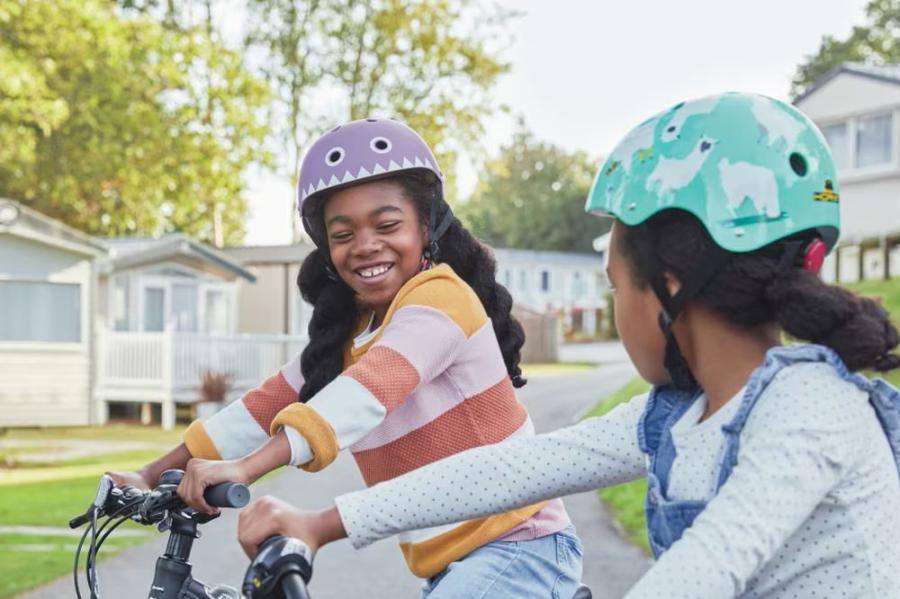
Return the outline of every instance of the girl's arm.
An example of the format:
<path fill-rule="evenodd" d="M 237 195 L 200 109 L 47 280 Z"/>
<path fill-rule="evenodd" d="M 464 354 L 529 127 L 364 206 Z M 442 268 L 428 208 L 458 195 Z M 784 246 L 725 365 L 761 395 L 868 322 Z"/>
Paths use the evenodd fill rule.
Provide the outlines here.
<path fill-rule="evenodd" d="M 646 403 L 646 396 L 639 396 L 603 417 L 590 418 L 576 425 L 547 434 L 513 439 L 502 443 L 475 448 L 449 457 L 368 489 L 338 497 L 336 503 L 343 528 L 355 547 L 360 548 L 380 539 L 406 531 L 453 523 L 507 511 L 565 495 L 617 484 L 638 478 L 645 474 L 645 459 L 637 444 L 637 424 Z"/>
<path fill-rule="evenodd" d="M 727 481 L 682 537 L 655 564 L 627 596 L 631 599 L 665 597 L 691 599 L 728 597 L 741 595 L 749 582 L 771 559 L 863 455 L 874 419 L 865 394 L 840 380 L 827 365 L 802 365 L 787 369 L 772 383 L 759 400 L 742 434 L 738 462 Z"/>
<path fill-rule="evenodd" d="M 141 488 L 151 488 L 157 484 L 160 473 L 169 469 L 186 470 L 190 479 L 192 467 L 192 458 L 199 463 L 209 460 L 234 460 L 251 454 L 269 441 L 268 429 L 272 419 L 281 409 L 297 400 L 299 389 L 303 383 L 299 354 L 278 372 L 239 399 L 204 421 L 198 420 L 192 423 L 185 433 L 183 443 L 164 455 L 134 472 L 108 473 L 117 485 L 129 485 Z M 202 500 L 202 489 L 199 501 L 189 504 L 207 511 L 212 510 Z"/>

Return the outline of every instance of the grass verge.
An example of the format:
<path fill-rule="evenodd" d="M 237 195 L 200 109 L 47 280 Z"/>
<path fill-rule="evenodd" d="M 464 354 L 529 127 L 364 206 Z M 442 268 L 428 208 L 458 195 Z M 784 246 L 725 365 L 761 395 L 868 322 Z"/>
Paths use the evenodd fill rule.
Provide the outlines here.
<path fill-rule="evenodd" d="M 147 427 L 108 426 L 95 428 L 43 429 L 15 429 L 0 437 L 0 441 L 14 441 L 0 449 L 0 473 L 0 526 L 45 526 L 64 529 L 69 519 L 83 512 L 93 497 L 99 476 L 106 470 L 134 470 L 179 442 L 182 430 L 165 432 Z M 70 573 L 78 538 L 64 535 L 62 529 L 59 534 L 23 534 L 16 532 L 0 532 L 0 598 L 8 598 L 44 583 Z M 87 456 L 80 453 L 70 459 L 63 458 L 53 461 L 27 462 L 28 454 L 34 454 L 33 445 L 17 445 L 22 442 L 40 444 L 43 448 L 73 442 L 82 450 L 86 443 L 92 441 L 104 448 L 102 452 Z M 142 532 L 140 536 L 111 536 L 103 548 L 102 557 L 110 557 L 125 548 L 152 538 L 156 531 L 127 522 L 119 530 L 129 529 Z M 123 447 L 132 447 L 135 442 L 146 443 L 148 448 L 116 450 L 116 442 L 122 442 Z"/>

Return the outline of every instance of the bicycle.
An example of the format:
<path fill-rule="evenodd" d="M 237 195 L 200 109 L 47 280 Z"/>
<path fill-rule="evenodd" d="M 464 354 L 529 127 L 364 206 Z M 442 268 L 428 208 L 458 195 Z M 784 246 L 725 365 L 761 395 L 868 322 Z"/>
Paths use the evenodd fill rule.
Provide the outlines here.
<path fill-rule="evenodd" d="M 90 533 L 85 572 L 92 599 L 99 599 L 100 591 L 96 568 L 97 553 L 111 533 L 125 521 L 130 520 L 146 525 L 156 525 L 160 531 L 170 533 L 165 552 L 157 561 L 148 599 L 310 599 L 307 587 L 312 575 L 312 555 L 306 544 L 295 538 L 280 536 L 271 537 L 260 544 L 257 554 L 250 564 L 243 579 L 242 594 L 232 587 L 225 585 L 210 587 L 192 577 L 189 559 L 193 541 L 200 536 L 198 526 L 219 517 L 200 513 L 187 506 L 175 492 L 184 474 L 182 470 L 166 470 L 153 490 L 145 491 L 131 487 L 117 488 L 108 476 L 101 477 L 94 499 L 87 511 L 69 522 L 72 529 L 89 524 L 76 548 L 73 575 L 77 599 L 82 599 L 78 574 L 78 567 L 84 543 Z M 205 501 L 214 507 L 232 508 L 243 507 L 248 503 L 250 494 L 246 486 L 238 483 L 226 482 L 209 487 L 204 494 Z M 590 590 L 583 584 L 572 599 L 591 599 Z M 98 528 L 97 521 L 104 516 L 107 520 Z"/>
<path fill-rule="evenodd" d="M 175 492 L 184 474 L 182 470 L 168 470 L 162 474 L 156 487 L 149 492 L 131 487 L 117 488 L 106 474 L 100 478 L 94 499 L 85 513 L 71 520 L 68 525 L 73 529 L 88 524 L 75 551 L 73 574 L 76 597 L 82 599 L 78 570 L 81 555 L 86 539 L 90 536 L 85 564 L 85 575 L 92 599 L 100 599 L 100 588 L 96 568 L 97 554 L 105 541 L 120 525 L 129 520 L 145 525 L 156 525 L 161 532 L 170 532 L 164 554 L 157 561 L 153 581 L 148 595 L 149 599 L 242 599 L 242 595 L 235 589 L 226 585 L 208 586 L 192 577 L 189 559 L 194 540 L 200 536 L 198 527 L 218 517 L 197 512 L 185 504 Z M 310 550 L 301 541 L 284 537 L 272 537 L 260 545 L 258 554 L 247 570 L 242 588 L 247 599 L 309 599 L 306 587 L 312 571 Z M 226 482 L 209 487 L 203 496 L 210 505 L 223 508 L 243 507 L 249 502 L 250 493 L 246 486 L 238 483 Z M 100 518 L 107 519 L 98 526 Z"/>

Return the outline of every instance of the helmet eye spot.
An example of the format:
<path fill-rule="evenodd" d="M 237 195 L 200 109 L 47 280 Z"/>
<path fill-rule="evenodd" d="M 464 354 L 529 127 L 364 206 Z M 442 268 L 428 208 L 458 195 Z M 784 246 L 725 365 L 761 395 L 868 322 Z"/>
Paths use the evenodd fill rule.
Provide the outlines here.
<path fill-rule="evenodd" d="M 790 154 L 789 159 L 789 163 L 794 173 L 799 176 L 802 177 L 806 175 L 808 171 L 808 166 L 805 157 L 799 153 L 795 152 Z"/>
<path fill-rule="evenodd" d="M 374 137 L 370 142 L 370 147 L 374 152 L 383 154 L 389 152 L 392 146 L 391 142 L 385 137 Z"/>
<path fill-rule="evenodd" d="M 329 150 L 326 154 L 325 162 L 329 166 L 335 166 L 339 164 L 343 159 L 345 155 L 344 149 L 340 147 L 336 147 Z"/>

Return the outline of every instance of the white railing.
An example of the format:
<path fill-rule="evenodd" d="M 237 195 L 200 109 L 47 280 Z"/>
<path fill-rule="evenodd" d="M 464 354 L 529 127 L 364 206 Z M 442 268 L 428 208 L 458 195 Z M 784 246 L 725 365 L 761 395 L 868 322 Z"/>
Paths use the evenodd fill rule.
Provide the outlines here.
<path fill-rule="evenodd" d="M 107 401 L 158 402 L 162 404 L 162 424 L 165 429 L 174 425 L 174 403 L 196 401 L 199 397 L 199 386 L 205 371 L 227 374 L 230 378 L 232 398 L 256 386 L 277 371 L 279 367 L 301 352 L 307 341 L 306 336 L 272 335 L 208 335 L 168 331 L 160 333 L 120 332 L 102 329 L 97 332 L 97 368 L 94 398 L 100 403 L 100 413 L 105 415 Z"/>

